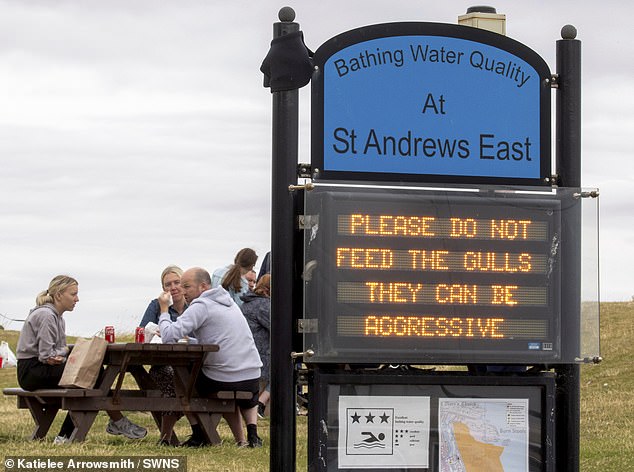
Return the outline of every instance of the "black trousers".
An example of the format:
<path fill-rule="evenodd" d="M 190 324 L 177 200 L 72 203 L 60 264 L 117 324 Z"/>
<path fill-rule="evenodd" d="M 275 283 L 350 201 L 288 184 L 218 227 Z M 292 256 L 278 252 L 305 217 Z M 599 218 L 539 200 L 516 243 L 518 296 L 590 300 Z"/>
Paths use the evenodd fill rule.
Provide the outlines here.
<path fill-rule="evenodd" d="M 58 384 L 64 369 L 64 364 L 56 365 L 51 365 L 40 362 L 37 358 L 30 358 L 28 359 L 18 359 L 17 366 L 17 372 L 18 382 L 21 388 L 31 391 L 32 390 L 50 388 L 58 388 Z M 74 426 L 69 414 L 67 414 L 60 430 L 58 436 L 64 436 L 68 438 L 72 433 Z"/>
<path fill-rule="evenodd" d="M 18 359 L 17 368 L 18 384 L 25 390 L 33 390 L 47 388 L 58 388 L 58 383 L 62 375 L 64 368 L 64 364 L 55 365 L 51 365 L 40 362 L 37 358 L 31 358 L 27 359 Z"/>

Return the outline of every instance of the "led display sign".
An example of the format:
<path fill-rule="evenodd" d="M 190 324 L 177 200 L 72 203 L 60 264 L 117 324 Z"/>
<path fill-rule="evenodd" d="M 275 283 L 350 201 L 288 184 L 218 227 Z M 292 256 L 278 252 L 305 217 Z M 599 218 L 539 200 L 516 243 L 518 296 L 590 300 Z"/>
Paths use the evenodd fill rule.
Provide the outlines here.
<path fill-rule="evenodd" d="M 305 334 L 305 348 L 315 350 L 314 362 L 355 362 L 379 359 L 383 362 L 463 361 L 486 362 L 554 361 L 560 357 L 561 330 L 560 309 L 560 273 L 561 201 L 549 195 L 442 192 L 425 192 L 410 190 L 384 192 L 356 191 L 326 186 L 307 192 L 306 211 L 314 223 L 307 232 L 305 254 L 305 319 L 316 320 L 314 331 Z"/>

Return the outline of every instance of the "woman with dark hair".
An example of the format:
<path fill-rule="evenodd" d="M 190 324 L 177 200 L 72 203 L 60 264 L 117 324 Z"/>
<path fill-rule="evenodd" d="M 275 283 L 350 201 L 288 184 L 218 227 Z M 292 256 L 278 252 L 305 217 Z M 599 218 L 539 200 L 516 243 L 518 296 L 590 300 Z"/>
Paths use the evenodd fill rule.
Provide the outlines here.
<path fill-rule="evenodd" d="M 69 353 L 69 348 L 66 343 L 65 326 L 63 315 L 66 311 L 72 311 L 79 300 L 78 293 L 78 283 L 74 278 L 64 275 L 58 275 L 52 279 L 47 289 L 39 293 L 36 299 L 36 306 L 29 314 L 20 333 L 17 348 L 17 374 L 19 386 L 26 390 L 34 390 L 46 388 L 57 388 Z M 105 429 L 109 434 L 123 435 L 131 439 L 139 439 L 145 437 L 147 430 L 131 422 L 118 411 L 108 412 L 111 419 Z M 54 444 L 62 444 L 68 442 L 74 429 L 74 425 L 68 413 L 55 440 Z"/>
<path fill-rule="evenodd" d="M 248 282 L 244 276 L 253 269 L 258 257 L 254 250 L 250 248 L 243 248 L 237 254 L 234 260 L 234 264 L 215 270 L 212 276 L 212 288 L 220 286 L 227 290 L 232 298 L 239 307 L 243 302 L 241 298 L 248 290 Z"/>

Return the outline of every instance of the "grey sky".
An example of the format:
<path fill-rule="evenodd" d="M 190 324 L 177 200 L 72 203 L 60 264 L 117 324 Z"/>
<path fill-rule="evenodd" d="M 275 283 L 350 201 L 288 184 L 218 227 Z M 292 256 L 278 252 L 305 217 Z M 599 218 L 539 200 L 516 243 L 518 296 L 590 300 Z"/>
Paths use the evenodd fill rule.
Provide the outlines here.
<path fill-rule="evenodd" d="M 69 333 L 89 335 L 109 323 L 131 332 L 151 298 L 158 296 L 160 270 L 173 262 L 184 268 L 198 264 L 211 270 L 231 262 L 238 249 L 252 246 L 263 259 L 270 241 L 271 94 L 263 86 L 259 65 L 267 52 L 278 10 L 285 4 L 268 0 L 227 2 L 195 0 L 160 2 L 146 0 L 0 1 L 0 261 L 0 313 L 24 319 L 36 296 L 56 273 L 69 273 L 80 280 L 80 304 L 66 319 Z M 634 293 L 632 280 L 634 232 L 629 204 L 634 194 L 630 130 L 634 129 L 633 46 L 629 32 L 634 5 L 625 1 L 603 2 L 602 9 L 590 3 L 568 1 L 498 1 L 491 4 L 507 16 L 507 35 L 534 49 L 555 70 L 555 44 L 565 23 L 576 25 L 583 52 L 583 184 L 601 189 L 601 293 L 604 300 L 629 300 Z M 428 21 L 454 23 L 472 2 L 348 1 L 292 2 L 308 46 L 313 50 L 333 36 L 356 27 L 390 21 Z M 309 162 L 309 86 L 301 90 L 300 161 Z M 22 325 L 1 320 L 0 324 L 16 330 Z"/>

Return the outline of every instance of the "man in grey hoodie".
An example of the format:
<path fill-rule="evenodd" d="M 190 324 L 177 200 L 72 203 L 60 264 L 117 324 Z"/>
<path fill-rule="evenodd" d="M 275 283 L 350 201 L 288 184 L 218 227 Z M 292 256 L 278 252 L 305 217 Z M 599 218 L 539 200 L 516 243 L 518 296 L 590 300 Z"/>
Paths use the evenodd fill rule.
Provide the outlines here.
<path fill-rule="evenodd" d="M 188 307 L 173 323 L 168 312 L 169 304 L 169 293 L 162 293 L 158 299 L 160 307 L 159 327 L 163 343 L 173 343 L 192 334 L 199 344 L 219 344 L 219 352 L 208 353 L 196 382 L 197 391 L 202 395 L 223 390 L 253 391 L 253 397 L 249 400 L 238 400 L 239 412 L 228 413 L 224 415 L 239 446 L 261 447 L 262 441 L 257 434 L 257 405 L 262 364 L 247 321 L 227 291 L 221 286 L 212 289 L 210 274 L 205 270 L 196 266 L 184 272 L 181 279 L 181 284 Z M 182 445 L 196 447 L 210 444 L 204 437 L 200 425 L 192 423 L 192 436 Z M 245 440 L 240 413 L 244 417 L 247 427 L 247 442 Z"/>

